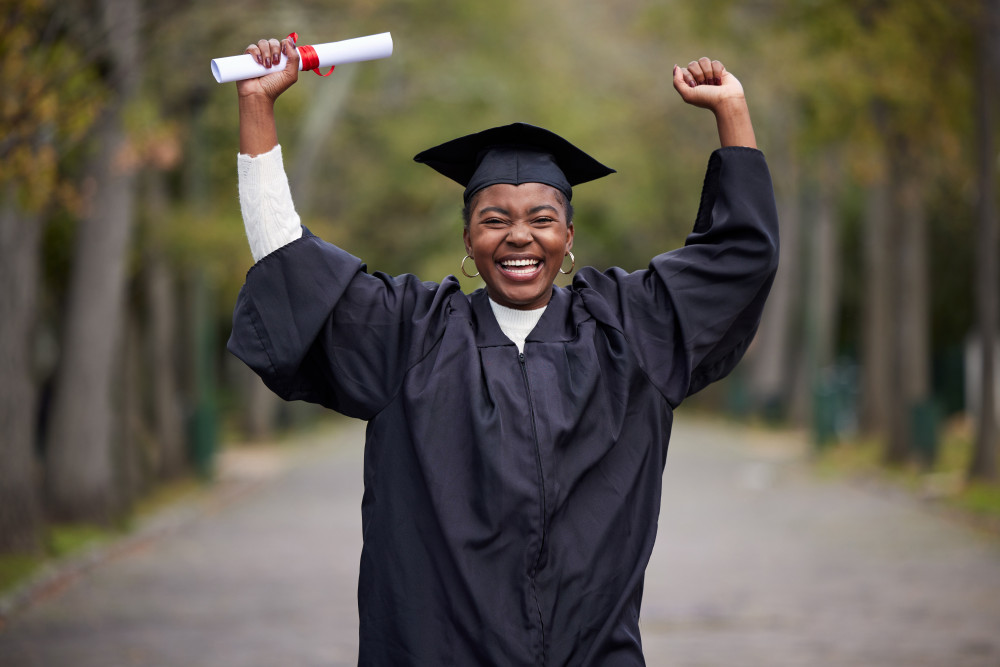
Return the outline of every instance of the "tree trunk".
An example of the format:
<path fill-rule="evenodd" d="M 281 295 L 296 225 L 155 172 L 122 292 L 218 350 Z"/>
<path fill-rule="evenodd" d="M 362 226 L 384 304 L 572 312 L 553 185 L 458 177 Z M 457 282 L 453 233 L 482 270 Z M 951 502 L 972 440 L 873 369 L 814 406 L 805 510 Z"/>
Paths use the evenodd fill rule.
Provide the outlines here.
<path fill-rule="evenodd" d="M 165 256 L 155 239 L 160 237 L 154 229 L 149 236 L 152 240 L 144 262 L 143 285 L 148 311 L 147 323 L 148 337 L 148 371 L 147 381 L 151 388 L 152 435 L 156 449 L 153 464 L 156 475 L 162 479 L 173 479 L 184 470 L 186 464 L 184 426 L 184 412 L 181 399 L 179 371 L 180 367 L 177 351 L 178 333 L 178 302 L 176 281 Z M 168 204 L 163 174 L 158 172 L 151 175 L 149 194 L 150 217 L 154 225 L 165 224 Z"/>
<path fill-rule="evenodd" d="M 112 449 L 113 416 L 112 387 L 115 376 L 115 359 L 121 338 L 126 259 L 132 226 L 135 179 L 122 119 L 124 106 L 131 100 L 138 83 L 138 8 L 135 0 L 102 0 L 101 7 L 107 29 L 113 90 L 117 93 L 101 117 L 95 138 L 100 148 L 89 171 L 95 185 L 89 211 L 80 220 L 68 299 L 60 363 L 56 378 L 47 443 L 46 492 L 53 518 L 108 523 L 121 511 L 116 493 Z"/>
<path fill-rule="evenodd" d="M 35 456 L 36 412 L 36 387 L 31 361 L 34 357 L 32 345 L 35 324 L 39 275 L 40 216 L 25 214 L 18 209 L 13 191 L 8 191 L 0 205 L 0 379 L 0 457 L 0 553 L 26 552 L 30 553 L 39 551 L 42 520 Z"/>
<path fill-rule="evenodd" d="M 924 188 L 917 159 L 907 139 L 900 137 L 892 145 L 891 165 L 892 205 L 889 246 L 893 250 L 890 271 L 893 338 L 890 350 L 892 361 L 889 393 L 889 427 L 883 459 L 889 465 L 900 465 L 909 461 L 912 454 L 911 412 L 915 407 L 928 401 L 930 397 L 929 292 L 927 273 L 927 219 L 923 194 Z"/>
<path fill-rule="evenodd" d="M 814 287 L 810 301 L 815 309 L 815 369 L 826 369 L 836 362 L 836 336 L 838 325 L 838 311 L 840 290 L 838 218 L 837 211 L 837 176 L 839 172 L 834 156 L 827 156 L 822 165 L 820 176 L 817 217 L 813 242 Z"/>
<path fill-rule="evenodd" d="M 796 319 L 795 303 L 799 294 L 798 286 L 801 280 L 801 261 L 800 238 L 801 217 L 799 201 L 801 195 L 798 178 L 799 168 L 795 161 L 792 147 L 784 140 L 771 154 L 777 179 L 775 186 L 780 228 L 781 256 L 779 268 L 766 304 L 760 327 L 750 354 L 750 386 L 756 409 L 763 411 L 766 416 L 784 416 L 788 411 L 791 377 L 793 332 Z"/>
<path fill-rule="evenodd" d="M 136 313 L 126 312 L 125 327 L 118 366 L 116 389 L 112 394 L 119 409 L 113 441 L 118 443 L 113 452 L 114 467 L 121 501 L 124 506 L 130 506 L 142 496 L 150 486 L 152 476 L 151 472 L 150 437 L 144 420 L 144 365 L 142 359 L 141 329 Z"/>
<path fill-rule="evenodd" d="M 891 250 L 888 231 L 890 211 L 888 186 L 884 177 L 869 185 L 863 230 L 864 276 L 862 340 L 861 379 L 860 395 L 861 403 L 859 417 L 862 431 L 870 435 L 887 433 L 889 420 L 888 407 L 892 351 L 890 306 L 891 302 L 889 270 L 890 265 L 885 256 Z"/>
<path fill-rule="evenodd" d="M 996 164 L 994 122 L 995 114 L 996 74 L 1000 59 L 995 41 L 1000 22 L 1000 3 L 996 0 L 984 0 L 983 5 L 985 15 L 981 21 L 979 40 L 980 56 L 977 61 L 981 69 L 977 77 L 978 87 L 977 122 L 979 155 L 978 174 L 979 197 L 977 233 L 974 238 L 976 245 L 976 308 L 977 332 L 982 358 L 974 450 L 969 472 L 970 478 L 996 480 L 1000 474 L 998 467 L 998 436 L 996 384 L 996 342 L 998 334 L 998 316 L 997 287 L 1000 283 L 1000 259 L 998 255 L 998 221 L 996 203 Z"/>
<path fill-rule="evenodd" d="M 798 378 L 799 410 L 806 415 L 819 444 L 836 436 L 837 418 L 836 385 L 831 382 L 836 353 L 836 336 L 839 299 L 839 274 L 837 270 L 839 258 L 837 224 L 837 180 L 834 156 L 826 155 L 817 173 L 816 194 L 808 215 L 811 221 L 808 237 L 808 259 L 804 353 L 805 359 L 801 364 Z"/>

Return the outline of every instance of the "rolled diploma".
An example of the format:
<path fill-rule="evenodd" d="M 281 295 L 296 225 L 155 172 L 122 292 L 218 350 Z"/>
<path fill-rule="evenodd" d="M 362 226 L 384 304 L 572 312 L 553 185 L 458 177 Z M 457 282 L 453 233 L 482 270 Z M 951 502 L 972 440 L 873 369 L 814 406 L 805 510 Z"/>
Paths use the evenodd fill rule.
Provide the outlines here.
<path fill-rule="evenodd" d="M 328 43 L 312 45 L 316 52 L 321 67 L 325 67 L 388 57 L 392 54 L 393 46 L 390 32 Z M 250 54 L 212 59 L 211 64 L 212 73 L 217 82 L 224 83 L 264 76 L 284 67 L 287 57 L 282 53 L 279 63 L 269 68 L 259 65 Z"/>

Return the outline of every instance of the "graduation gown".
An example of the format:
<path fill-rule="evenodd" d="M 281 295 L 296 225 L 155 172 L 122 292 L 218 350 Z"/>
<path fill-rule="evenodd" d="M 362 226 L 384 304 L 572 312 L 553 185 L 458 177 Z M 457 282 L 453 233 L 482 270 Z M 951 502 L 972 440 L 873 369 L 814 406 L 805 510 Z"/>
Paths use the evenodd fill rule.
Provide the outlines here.
<path fill-rule="evenodd" d="M 548 307 L 526 341 L 523 353 L 502 333 L 483 290 L 465 295 L 453 276 L 438 284 L 368 272 L 360 260 L 308 233 L 264 258 L 249 271 L 236 306 L 229 348 L 284 399 L 312 401 L 368 422 L 364 461 L 363 545 L 358 592 L 361 665 L 644 665 L 638 624 L 644 572 L 654 544 L 673 409 L 687 396 L 731 371 L 753 338 L 777 264 L 777 221 L 770 178 L 762 153 L 748 148 L 723 148 L 711 155 L 695 226 L 684 247 L 658 256 L 642 271 L 580 269 L 569 288 L 555 287 Z"/>

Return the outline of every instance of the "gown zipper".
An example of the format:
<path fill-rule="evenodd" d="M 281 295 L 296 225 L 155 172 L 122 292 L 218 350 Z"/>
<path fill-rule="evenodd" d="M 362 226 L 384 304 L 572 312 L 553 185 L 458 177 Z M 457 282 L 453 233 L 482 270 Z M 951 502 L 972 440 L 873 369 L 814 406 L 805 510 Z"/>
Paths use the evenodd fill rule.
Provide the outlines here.
<path fill-rule="evenodd" d="M 545 523 L 546 514 L 545 489 L 542 462 L 530 385 L 526 368 L 524 352 L 519 352 L 518 358 L 527 395 L 529 412 L 536 457 L 536 463 L 540 489 L 541 529 L 541 535 L 539 547 L 529 576 L 532 592 L 535 598 L 535 602 L 541 636 L 541 650 L 542 658 L 541 665 L 546 665 L 545 644 L 545 630 L 535 581 L 535 577 L 544 547 L 546 538 Z"/>

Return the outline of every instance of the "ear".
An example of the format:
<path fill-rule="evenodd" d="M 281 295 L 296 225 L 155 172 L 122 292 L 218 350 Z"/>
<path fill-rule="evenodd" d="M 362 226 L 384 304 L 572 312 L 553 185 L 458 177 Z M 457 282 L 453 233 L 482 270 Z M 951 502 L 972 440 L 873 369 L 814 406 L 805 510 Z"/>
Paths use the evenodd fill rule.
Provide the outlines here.
<path fill-rule="evenodd" d="M 567 252 L 571 250 L 573 246 L 573 242 L 575 234 L 573 223 L 569 222 L 567 226 L 567 233 L 566 250 Z"/>
<path fill-rule="evenodd" d="M 472 256 L 472 250 L 469 227 L 465 227 L 463 230 L 463 240 L 465 247 L 467 255 Z"/>

